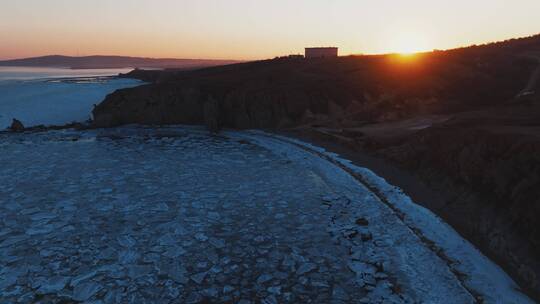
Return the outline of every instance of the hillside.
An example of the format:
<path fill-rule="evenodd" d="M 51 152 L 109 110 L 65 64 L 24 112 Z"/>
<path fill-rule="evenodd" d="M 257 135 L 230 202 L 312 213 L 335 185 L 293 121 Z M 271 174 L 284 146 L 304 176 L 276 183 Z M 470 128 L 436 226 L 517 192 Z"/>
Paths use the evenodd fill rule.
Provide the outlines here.
<path fill-rule="evenodd" d="M 153 78 L 159 82 L 149 86 L 119 91 L 109 97 L 95 112 L 98 122 L 106 125 L 136 122 L 149 123 L 199 123 L 203 121 L 203 104 L 210 99 L 217 100 L 220 108 L 220 124 L 225 127 L 246 128 L 258 127 L 267 128 L 291 126 L 311 121 L 314 117 L 320 119 L 330 118 L 354 124 L 403 118 L 422 113 L 443 113 L 468 110 L 488 105 L 501 104 L 513 99 L 526 85 L 539 62 L 534 56 L 540 55 L 540 35 L 529 38 L 491 45 L 422 54 L 414 57 L 405 57 L 400 55 L 344 57 L 320 60 L 282 59 L 248 63 L 184 72 L 154 74 Z M 113 121 L 105 122 L 102 112 L 112 117 Z M 111 111 L 108 106 L 114 106 L 117 110 Z M 121 102 L 123 107 L 115 107 Z"/>
<path fill-rule="evenodd" d="M 13 66 L 36 67 L 59 67 L 77 69 L 112 68 L 196 68 L 236 63 L 238 61 L 222 60 L 186 59 L 171 59 L 149 58 L 114 56 L 94 56 L 76 57 L 54 55 L 48 56 L 0 61 L 0 66 Z"/>

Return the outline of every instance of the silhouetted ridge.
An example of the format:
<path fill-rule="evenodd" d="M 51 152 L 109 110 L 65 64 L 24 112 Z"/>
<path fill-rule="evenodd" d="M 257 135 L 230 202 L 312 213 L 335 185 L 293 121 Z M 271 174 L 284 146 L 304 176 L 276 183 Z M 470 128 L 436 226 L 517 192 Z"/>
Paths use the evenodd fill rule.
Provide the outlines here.
<path fill-rule="evenodd" d="M 76 68 L 138 68 L 179 68 L 202 67 L 221 65 L 235 63 L 239 61 L 225 60 L 187 59 L 157 58 L 126 57 L 124 56 L 93 56 L 75 57 L 56 55 L 0 61 L 0 66 L 15 66 L 38 67 L 53 67 Z"/>

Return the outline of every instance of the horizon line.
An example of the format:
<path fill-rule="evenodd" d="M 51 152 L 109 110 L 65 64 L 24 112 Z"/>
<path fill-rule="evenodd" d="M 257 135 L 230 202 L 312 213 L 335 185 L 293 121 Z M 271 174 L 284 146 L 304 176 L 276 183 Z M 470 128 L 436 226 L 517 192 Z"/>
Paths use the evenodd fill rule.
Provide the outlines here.
<path fill-rule="evenodd" d="M 46 54 L 44 55 L 38 55 L 30 57 L 0 57 L 0 61 L 6 61 L 30 59 L 36 58 L 60 56 L 61 57 L 79 58 L 92 57 L 114 57 L 137 58 L 143 59 L 166 60 L 189 60 L 212 61 L 236 61 L 241 62 L 266 60 L 281 56 L 293 55 L 295 54 L 282 54 L 267 58 L 240 59 L 220 58 L 193 58 L 171 57 L 140 56 L 116 54 L 105 55 L 103 54 L 81 55 Z M 459 45 L 451 48 L 441 49 L 434 48 L 430 50 L 422 50 L 414 53 L 418 54 L 423 53 L 428 53 L 440 51 L 449 51 L 473 47 L 478 47 L 501 43 L 516 40 L 533 38 L 539 36 L 540 36 L 540 31 L 539 33 L 523 36 L 498 40 L 489 41 L 478 43 L 474 43 Z M 392 51 L 387 52 L 359 53 L 352 53 L 340 55 L 340 57 L 353 56 L 365 56 L 388 55 L 400 54 L 400 52 Z M 338 45 L 337 48 L 341 48 Z M 310 47 L 304 47 L 305 49 Z"/>

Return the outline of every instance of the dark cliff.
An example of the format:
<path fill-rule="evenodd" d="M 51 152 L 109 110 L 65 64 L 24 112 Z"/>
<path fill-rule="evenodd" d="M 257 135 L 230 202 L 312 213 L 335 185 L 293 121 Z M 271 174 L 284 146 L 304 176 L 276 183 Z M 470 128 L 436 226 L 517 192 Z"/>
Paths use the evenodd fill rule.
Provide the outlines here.
<path fill-rule="evenodd" d="M 161 73 L 138 71 L 135 77 L 156 81 L 151 85 L 117 91 L 109 97 L 93 111 L 98 126 L 108 126 L 129 123 L 160 124 L 200 124 L 204 122 L 202 110 L 205 102 L 210 98 L 217 100 L 219 107 L 219 124 L 224 127 L 241 128 L 277 128 L 301 124 L 317 120 L 329 119 L 352 122 L 385 120 L 406 117 L 420 113 L 435 113 L 460 111 L 507 102 L 513 98 L 524 86 L 538 61 L 529 54 L 540 51 L 540 36 L 530 38 L 490 45 L 423 54 L 411 57 L 397 55 L 346 57 L 319 60 L 283 59 L 247 63 L 189 71 L 165 72 Z"/>

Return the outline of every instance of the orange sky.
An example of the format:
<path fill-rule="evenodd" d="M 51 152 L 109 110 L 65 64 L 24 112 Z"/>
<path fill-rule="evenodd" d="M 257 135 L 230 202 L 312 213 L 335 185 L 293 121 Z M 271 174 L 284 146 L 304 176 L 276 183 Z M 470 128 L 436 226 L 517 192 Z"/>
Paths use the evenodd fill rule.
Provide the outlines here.
<path fill-rule="evenodd" d="M 95 54 L 187 58 L 258 59 L 303 52 L 304 46 L 339 46 L 341 54 L 402 52 L 450 48 L 540 33 L 540 0 L 495 0 L 465 0 L 443 1 L 411 0 L 407 1 L 387 0 L 294 0 L 274 0 L 270 1 L 248 0 L 61 0 L 0 0 L 0 58 L 5 59 L 54 54 L 77 55 L 91 55 Z"/>

